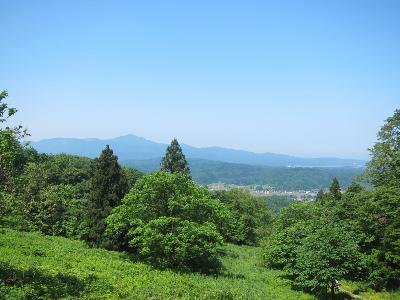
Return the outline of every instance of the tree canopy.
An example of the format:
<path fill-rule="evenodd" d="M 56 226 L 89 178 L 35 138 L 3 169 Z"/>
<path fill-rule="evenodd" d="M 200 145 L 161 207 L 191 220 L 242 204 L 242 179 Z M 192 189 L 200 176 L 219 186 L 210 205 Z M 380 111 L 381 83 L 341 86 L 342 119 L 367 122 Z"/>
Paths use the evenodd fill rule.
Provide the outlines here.
<path fill-rule="evenodd" d="M 8 95 L 7 91 L 0 91 L 0 189 L 5 188 L 5 186 L 12 176 L 14 176 L 21 171 L 26 161 L 26 156 L 24 152 L 24 146 L 20 143 L 20 139 L 28 135 L 27 131 L 23 129 L 22 125 L 15 126 L 13 127 L 8 125 L 8 119 L 12 117 L 17 111 L 15 108 L 11 107 L 4 101 Z"/>
<path fill-rule="evenodd" d="M 326 297 L 325 291 L 329 288 L 333 294 L 333 280 L 349 279 L 361 280 L 374 289 L 398 289 L 400 285 L 400 246 L 399 242 L 400 232 L 400 224 L 398 217 L 400 213 L 399 167 L 400 157 L 400 111 L 396 110 L 393 116 L 389 118 L 378 134 L 378 141 L 371 150 L 372 158 L 365 175 L 375 187 L 367 189 L 354 181 L 342 194 L 338 180 L 334 177 L 328 193 L 319 192 L 317 200 L 292 204 L 282 210 L 281 214 L 276 218 L 272 234 L 264 243 L 264 260 L 267 266 L 286 269 L 289 273 L 295 287 L 307 290 Z"/>
<path fill-rule="evenodd" d="M 366 175 L 374 186 L 381 186 L 383 185 L 400 186 L 400 109 L 396 109 L 394 115 L 388 118 L 385 123 L 377 134 L 378 142 L 370 149 L 371 159 L 367 166 L 367 171 Z"/>
<path fill-rule="evenodd" d="M 111 243 L 114 247 L 134 253 L 143 259 L 163 268 L 167 267 L 203 271 L 216 268 L 219 264 L 217 250 L 223 241 L 220 233 L 225 225 L 225 220 L 229 218 L 229 211 L 219 200 L 211 198 L 206 190 L 200 187 L 183 174 L 159 171 L 152 174 L 146 175 L 139 179 L 132 190 L 124 198 L 121 204 L 115 208 L 107 219 L 108 226 L 107 230 Z"/>

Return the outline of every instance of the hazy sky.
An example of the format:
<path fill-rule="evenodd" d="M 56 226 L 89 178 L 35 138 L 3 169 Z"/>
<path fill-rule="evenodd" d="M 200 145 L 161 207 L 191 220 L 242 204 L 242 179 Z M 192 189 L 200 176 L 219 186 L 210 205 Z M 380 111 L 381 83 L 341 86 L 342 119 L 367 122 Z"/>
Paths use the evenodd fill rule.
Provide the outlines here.
<path fill-rule="evenodd" d="M 332 156 L 356 158 L 367 158 L 367 148 L 373 144 L 378 129 L 400 104 L 400 1 L 250 1 L 70 1 L 0 1 L 0 63 L 0 89 L 8 89 L 10 96 L 7 101 L 21 110 L 16 118 L 29 128 L 33 140 L 54 137 L 90 137 L 107 138 L 131 133 L 161 142 L 168 142 L 175 136 L 180 142 L 196 146 L 222 146 L 261 152 L 272 152 L 310 156 Z"/>

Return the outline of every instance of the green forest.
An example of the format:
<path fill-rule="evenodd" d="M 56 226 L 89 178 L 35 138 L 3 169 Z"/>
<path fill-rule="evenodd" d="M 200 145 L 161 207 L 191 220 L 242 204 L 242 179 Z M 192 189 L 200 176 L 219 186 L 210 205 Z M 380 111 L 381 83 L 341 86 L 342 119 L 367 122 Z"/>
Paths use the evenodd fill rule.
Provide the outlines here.
<path fill-rule="evenodd" d="M 342 186 L 346 187 L 351 184 L 352 178 L 361 174 L 364 170 L 363 168 L 349 167 L 281 167 L 257 166 L 200 159 L 189 159 L 189 165 L 191 169 L 192 177 L 196 182 L 202 185 L 220 182 L 238 185 L 251 185 L 255 184 L 268 185 L 277 190 L 313 190 L 328 187 L 333 177 L 337 177 L 340 181 Z M 121 161 L 123 165 L 130 166 L 146 173 L 153 172 L 159 168 L 159 160 L 153 159 L 148 160 L 129 161 Z"/>
<path fill-rule="evenodd" d="M 29 135 L 22 125 L 13 126 L 11 121 L 17 110 L 7 104 L 7 91 L 1 91 L 0 99 L 0 299 L 362 299 L 400 299 L 400 109 L 386 120 L 377 136 L 377 143 L 370 148 L 371 158 L 364 173 L 344 189 L 337 178 L 330 178 L 331 183 L 329 191 L 320 190 L 316 200 L 290 201 L 286 199 L 258 197 L 245 190 L 210 191 L 193 181 L 189 164 L 177 140 L 172 141 L 160 163 L 159 170 L 145 174 L 133 168 L 121 166 L 109 145 L 94 159 L 64 154 L 50 155 L 39 153 L 23 142 Z"/>

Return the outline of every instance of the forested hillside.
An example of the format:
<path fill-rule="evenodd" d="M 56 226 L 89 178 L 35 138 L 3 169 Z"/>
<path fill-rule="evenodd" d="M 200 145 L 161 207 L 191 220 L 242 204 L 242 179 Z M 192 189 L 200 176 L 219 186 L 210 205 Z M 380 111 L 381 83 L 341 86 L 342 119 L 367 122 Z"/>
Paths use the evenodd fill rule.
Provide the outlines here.
<path fill-rule="evenodd" d="M 197 184 L 193 179 L 194 175 L 180 145 L 175 138 L 168 146 L 157 171 L 145 174 L 135 169 L 121 166 L 117 157 L 110 146 L 105 146 L 95 159 L 64 154 L 50 155 L 40 153 L 21 142 L 27 133 L 22 126 L 11 126 L 9 121 L 17 111 L 4 102 L 8 93 L 0 92 L 0 299 L 55 299 L 59 298 L 114 299 L 336 299 L 357 293 L 368 299 L 395 299 L 399 297 L 400 261 L 400 110 L 388 119 L 378 134 L 378 141 L 371 149 L 371 160 L 359 183 L 353 182 L 343 190 L 339 179 L 332 176 L 329 191 L 320 190 L 315 201 L 295 201 L 288 203 L 286 199 L 256 197 L 246 190 L 210 191 Z"/>
<path fill-rule="evenodd" d="M 200 184 L 222 183 L 240 185 L 250 185 L 257 184 L 268 185 L 277 190 L 310 190 L 324 188 L 328 188 L 333 177 L 337 177 L 345 188 L 354 180 L 354 178 L 364 172 L 364 168 L 347 167 L 343 168 L 337 167 L 327 168 L 315 167 L 311 168 L 297 167 L 277 167 L 255 166 L 242 164 L 226 163 L 222 162 L 198 159 L 188 159 L 189 164 L 192 172 L 193 179 Z M 146 173 L 153 172 L 159 169 L 159 159 L 150 159 L 148 160 L 130 160 L 120 162 L 124 165 L 132 167 Z"/>

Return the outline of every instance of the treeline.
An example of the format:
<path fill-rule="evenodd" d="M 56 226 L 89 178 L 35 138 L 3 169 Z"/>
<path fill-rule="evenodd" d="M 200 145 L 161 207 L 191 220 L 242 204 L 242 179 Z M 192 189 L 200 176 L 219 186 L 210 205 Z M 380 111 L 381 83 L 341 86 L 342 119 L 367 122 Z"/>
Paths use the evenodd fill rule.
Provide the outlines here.
<path fill-rule="evenodd" d="M 191 168 L 195 170 L 193 178 L 201 184 L 209 184 L 219 182 L 230 184 L 243 185 L 251 185 L 255 184 L 272 186 L 276 190 L 313 190 L 328 187 L 333 177 L 337 177 L 345 188 L 350 185 L 354 177 L 361 174 L 364 170 L 363 168 L 341 167 L 324 168 L 316 167 L 278 167 L 256 166 L 197 160 L 191 160 Z"/>
<path fill-rule="evenodd" d="M 17 112 L 5 103 L 6 93 L 2 91 L 0 99 L 0 121 L 2 125 L 0 129 L 0 225 L 27 231 L 39 231 L 45 234 L 83 240 L 93 247 L 102 247 L 131 253 L 133 258 L 147 262 L 159 268 L 173 268 L 183 270 L 205 272 L 217 272 L 221 269 L 220 257 L 222 253 L 221 246 L 226 242 L 249 245 L 255 245 L 268 235 L 273 213 L 264 201 L 257 199 L 248 192 L 237 190 L 225 192 L 212 193 L 192 181 L 189 167 L 177 139 L 173 140 L 161 162 L 160 170 L 146 175 L 134 169 L 122 167 L 111 149 L 107 146 L 96 159 L 92 159 L 63 154 L 57 155 L 40 154 L 20 141 L 28 134 L 21 126 L 7 127 L 8 119 Z"/>
<path fill-rule="evenodd" d="M 221 182 L 229 184 L 242 185 L 251 185 L 255 184 L 272 186 L 275 190 L 314 190 L 328 187 L 333 177 L 337 177 L 340 181 L 343 187 L 350 185 L 354 177 L 362 174 L 365 170 L 364 168 L 348 167 L 278 167 L 258 166 L 207 160 L 199 159 L 189 159 L 189 163 L 192 173 L 193 179 L 198 183 L 203 185 Z M 123 161 L 122 164 L 136 168 L 145 173 L 152 172 L 159 168 L 159 159 L 149 159 L 147 160 L 131 160 Z"/>
<path fill-rule="evenodd" d="M 328 193 L 319 192 L 316 201 L 297 202 L 283 209 L 274 222 L 273 232 L 264 245 L 264 259 L 266 266 L 286 270 L 296 287 L 327 298 L 328 290 L 333 297 L 340 281 L 344 279 L 362 282 L 361 289 L 371 287 L 377 290 L 391 290 L 398 289 L 400 285 L 400 123 L 400 110 L 396 110 L 394 116 L 389 118 L 378 134 L 378 141 L 371 150 L 372 159 L 368 164 L 364 179 L 368 185 L 372 185 L 375 188 L 367 190 L 355 183 L 351 184 L 344 193 L 341 192 L 338 180 L 334 179 Z"/>

